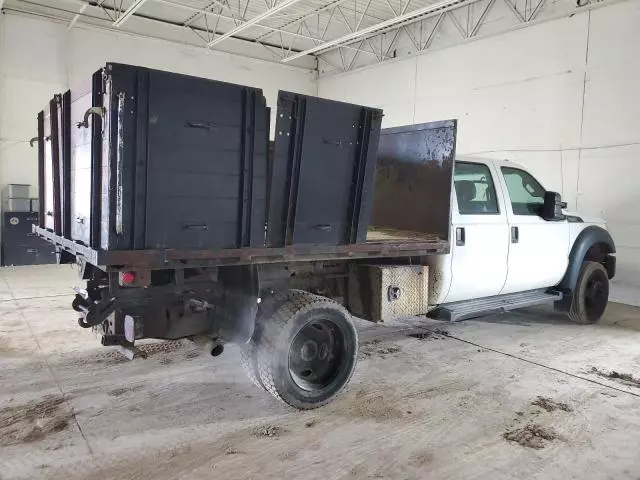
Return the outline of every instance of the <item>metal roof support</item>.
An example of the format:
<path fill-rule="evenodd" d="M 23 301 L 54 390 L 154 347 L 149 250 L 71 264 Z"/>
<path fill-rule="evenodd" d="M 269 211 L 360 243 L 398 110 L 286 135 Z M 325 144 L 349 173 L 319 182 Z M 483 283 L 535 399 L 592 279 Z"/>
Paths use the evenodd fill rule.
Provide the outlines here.
<path fill-rule="evenodd" d="M 141 7 L 145 4 L 147 0 L 135 0 L 125 11 L 124 13 L 117 18 L 113 24 L 113 26 L 117 28 L 121 26 Z"/>
<path fill-rule="evenodd" d="M 336 7 L 350 0 L 336 0 L 326 5 L 308 13 L 298 18 L 292 20 L 281 26 L 283 29 L 289 26 L 294 25 L 298 22 L 301 22 L 319 14 L 326 11 L 331 10 L 330 18 L 327 26 L 333 16 Z M 256 38 L 256 40 L 261 40 L 273 34 L 276 30 L 274 28 L 272 32 L 267 32 Z"/>
<path fill-rule="evenodd" d="M 306 55 L 318 52 L 325 52 L 336 48 L 344 43 L 351 42 L 370 36 L 380 30 L 391 27 L 426 14 L 441 10 L 463 2 L 465 0 L 445 0 L 438 3 L 423 7 L 362 29 L 345 35 L 336 39 L 326 42 L 311 48 L 287 57 L 281 61 L 288 62 Z"/>
<path fill-rule="evenodd" d="M 247 21 L 242 23 L 229 31 L 219 36 L 207 44 L 208 47 L 212 47 L 221 42 L 266 19 L 286 8 L 302 0 L 286 0 L 278 5 Z"/>

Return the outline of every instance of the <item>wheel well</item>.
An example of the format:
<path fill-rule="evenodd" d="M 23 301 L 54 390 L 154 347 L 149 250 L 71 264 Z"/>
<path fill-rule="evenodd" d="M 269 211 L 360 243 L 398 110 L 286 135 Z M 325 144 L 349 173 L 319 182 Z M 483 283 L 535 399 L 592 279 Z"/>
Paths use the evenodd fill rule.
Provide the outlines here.
<path fill-rule="evenodd" d="M 584 261 L 595 261 L 605 266 L 610 279 L 614 277 L 616 268 L 615 245 L 611 236 L 605 229 L 597 226 L 588 226 L 578 236 L 573 243 L 569 257 L 569 264 L 563 280 L 558 284 L 558 288 L 565 292 L 571 292 L 574 288 L 578 279 L 579 274 Z"/>
<path fill-rule="evenodd" d="M 584 257 L 584 261 L 595 261 L 604 265 L 608 254 L 612 253 L 612 248 L 607 244 L 603 242 L 598 242 L 591 246 Z"/>
<path fill-rule="evenodd" d="M 615 275 L 615 257 L 611 255 L 613 252 L 611 245 L 603 242 L 598 242 L 591 246 L 587 252 L 583 261 L 594 261 L 602 264 L 605 268 L 610 279 Z"/>

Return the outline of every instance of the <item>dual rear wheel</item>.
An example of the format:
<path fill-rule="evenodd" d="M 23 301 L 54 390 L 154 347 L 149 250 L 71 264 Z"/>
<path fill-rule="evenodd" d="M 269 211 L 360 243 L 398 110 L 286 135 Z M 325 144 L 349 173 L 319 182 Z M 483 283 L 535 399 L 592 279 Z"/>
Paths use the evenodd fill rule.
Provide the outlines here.
<path fill-rule="evenodd" d="M 356 366 L 358 345 L 357 332 L 346 309 L 330 299 L 299 290 L 291 290 L 284 293 L 277 293 L 270 296 L 261 303 L 253 337 L 248 344 L 242 346 L 241 356 L 243 368 L 251 381 L 257 386 L 266 390 L 279 400 L 297 409 L 313 409 L 329 403 L 345 386 L 351 377 Z"/>

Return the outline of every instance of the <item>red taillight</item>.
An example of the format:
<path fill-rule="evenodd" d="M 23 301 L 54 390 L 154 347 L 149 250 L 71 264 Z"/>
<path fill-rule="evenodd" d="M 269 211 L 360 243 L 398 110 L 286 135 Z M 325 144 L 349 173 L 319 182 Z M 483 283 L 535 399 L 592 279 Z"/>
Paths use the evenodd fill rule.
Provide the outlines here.
<path fill-rule="evenodd" d="M 131 285 L 135 283 L 136 277 L 135 272 L 123 272 L 121 275 L 121 283 L 124 285 Z"/>

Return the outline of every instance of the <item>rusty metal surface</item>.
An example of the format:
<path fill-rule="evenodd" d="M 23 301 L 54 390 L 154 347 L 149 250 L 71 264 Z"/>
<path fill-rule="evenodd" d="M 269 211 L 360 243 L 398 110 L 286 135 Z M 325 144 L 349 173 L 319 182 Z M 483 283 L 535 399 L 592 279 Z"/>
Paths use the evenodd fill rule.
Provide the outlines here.
<path fill-rule="evenodd" d="M 438 238 L 427 240 L 380 241 L 334 246 L 292 246 L 281 248 L 252 248 L 213 250 L 175 250 L 171 249 L 98 251 L 64 238 L 47 230 L 34 226 L 34 233 L 70 253 L 83 257 L 87 262 L 97 266 L 115 267 L 122 266 L 145 266 L 150 267 L 195 266 L 238 265 L 294 262 L 351 259 L 400 257 L 415 257 L 449 252 L 449 242 Z"/>
<path fill-rule="evenodd" d="M 437 122 L 383 129 L 380 136 L 375 184 L 374 203 L 371 226 L 386 229 L 431 234 L 448 240 L 450 215 L 450 202 L 457 129 L 456 119 Z"/>

